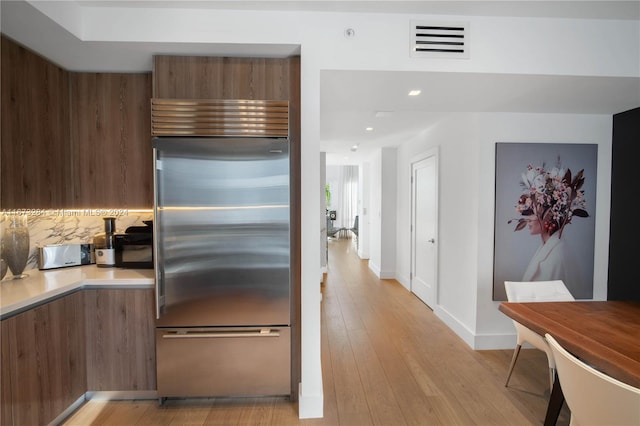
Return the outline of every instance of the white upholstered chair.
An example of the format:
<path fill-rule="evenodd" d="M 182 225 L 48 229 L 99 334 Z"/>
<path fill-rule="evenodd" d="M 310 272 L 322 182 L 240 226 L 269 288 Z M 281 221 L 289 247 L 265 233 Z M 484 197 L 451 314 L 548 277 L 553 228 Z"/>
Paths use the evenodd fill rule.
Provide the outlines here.
<path fill-rule="evenodd" d="M 574 426 L 581 425 L 640 425 L 640 389 L 619 381 L 589 366 L 564 349 L 551 335 L 546 334 L 546 339 L 553 353 L 558 376 L 565 400 L 571 412 L 570 424 Z"/>
<path fill-rule="evenodd" d="M 505 287 L 507 298 L 509 302 L 541 302 L 564 301 L 571 301 L 575 300 L 564 284 L 562 280 L 553 280 L 551 281 L 519 282 L 511 281 L 505 281 Z M 511 361 L 505 386 L 507 387 L 521 348 L 523 343 L 527 342 L 536 348 L 545 352 L 547 356 L 549 368 L 549 375 L 550 387 L 552 387 L 555 373 L 555 366 L 550 348 L 543 336 L 540 335 L 514 320 L 514 324 L 517 332 L 517 344 Z"/>

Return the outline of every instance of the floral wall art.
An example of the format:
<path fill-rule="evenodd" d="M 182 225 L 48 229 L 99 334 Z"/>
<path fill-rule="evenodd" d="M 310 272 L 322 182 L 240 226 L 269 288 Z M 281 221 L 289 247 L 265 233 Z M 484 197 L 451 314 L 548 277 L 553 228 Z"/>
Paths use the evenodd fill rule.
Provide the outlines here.
<path fill-rule="evenodd" d="M 496 143 L 495 223 L 493 300 L 506 300 L 504 281 L 538 281 L 561 279 L 576 299 L 589 299 L 593 297 L 593 278 L 595 235 L 595 216 L 597 169 L 597 145 L 593 144 L 500 143 Z"/>

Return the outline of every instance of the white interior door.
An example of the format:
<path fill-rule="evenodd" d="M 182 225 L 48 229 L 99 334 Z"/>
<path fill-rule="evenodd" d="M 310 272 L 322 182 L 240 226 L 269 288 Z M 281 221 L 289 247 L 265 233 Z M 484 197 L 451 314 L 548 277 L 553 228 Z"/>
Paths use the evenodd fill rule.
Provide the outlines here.
<path fill-rule="evenodd" d="M 437 191 L 437 155 L 431 155 L 426 158 L 412 163 L 412 255 L 411 278 L 411 291 L 433 309 L 437 301 L 437 202 L 438 198 Z"/>

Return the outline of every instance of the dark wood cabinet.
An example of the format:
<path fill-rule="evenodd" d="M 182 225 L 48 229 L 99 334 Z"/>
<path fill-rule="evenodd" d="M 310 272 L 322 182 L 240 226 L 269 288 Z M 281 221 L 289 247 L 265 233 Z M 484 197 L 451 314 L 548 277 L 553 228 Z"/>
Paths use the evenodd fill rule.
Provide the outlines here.
<path fill-rule="evenodd" d="M 73 206 L 81 208 L 91 207 L 150 208 L 153 204 L 153 163 L 151 141 L 150 118 L 151 74 L 83 73 L 70 73 L 71 130 L 72 152 L 75 185 Z"/>
<path fill-rule="evenodd" d="M 91 208 L 108 207 L 131 208 L 151 208 L 153 198 L 153 180 L 150 119 L 151 73 L 131 74 L 69 72 L 2 36 L 1 71 L 1 174 L 0 204 L 3 209 L 24 208 Z"/>
<path fill-rule="evenodd" d="M 84 323 L 83 294 L 78 292 L 27 311 L 2 321 L 2 332 L 3 348 L 2 352 L 3 388 L 6 378 L 4 373 L 8 371 L 12 420 L 5 424 L 5 397 L 3 397 L 3 424 L 26 425 L 47 425 L 85 393 L 86 385 L 86 367 Z"/>
<path fill-rule="evenodd" d="M 69 138 L 69 73 L 3 36 L 1 40 L 1 128 L 0 171 L 1 177 L 0 204 L 3 209 L 38 207 L 56 208 L 69 207 L 72 196 L 72 169 L 69 165 L 71 157 Z"/>
<path fill-rule="evenodd" d="M 156 389 L 155 334 L 154 289 L 91 289 L 84 291 L 85 295 L 87 350 L 87 391 L 143 391 Z"/>
<path fill-rule="evenodd" d="M 1 321 L 0 324 L 0 404 L 0 424 L 5 425 L 12 425 L 12 404 L 11 400 L 12 396 L 11 387 L 11 370 L 9 350 L 9 331 L 12 326 L 12 323 L 8 321 Z"/>

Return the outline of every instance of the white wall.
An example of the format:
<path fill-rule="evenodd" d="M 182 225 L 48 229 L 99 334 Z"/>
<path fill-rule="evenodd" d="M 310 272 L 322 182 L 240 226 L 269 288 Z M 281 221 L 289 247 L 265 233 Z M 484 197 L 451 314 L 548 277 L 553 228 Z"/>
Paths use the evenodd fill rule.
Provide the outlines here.
<path fill-rule="evenodd" d="M 301 95 L 301 167 L 301 316 L 301 381 L 299 389 L 299 417 L 304 418 L 322 417 L 324 400 L 321 359 L 321 321 L 320 305 L 322 297 L 318 278 L 321 274 L 320 269 L 320 243 L 321 233 L 316 218 L 321 206 L 317 191 L 320 186 L 319 123 L 320 109 L 317 95 L 320 89 L 320 80 L 319 65 L 311 59 L 301 61 L 301 72 L 304 88 Z"/>
<path fill-rule="evenodd" d="M 382 239 L 381 226 L 382 220 L 381 216 L 382 198 L 382 158 L 381 151 L 378 151 L 369 158 L 369 180 L 365 183 L 368 188 L 369 198 L 368 209 L 369 213 L 367 234 L 369 242 L 369 259 L 368 266 L 379 277 L 382 265 Z"/>
<path fill-rule="evenodd" d="M 492 301 L 494 224 L 495 142 L 588 143 L 598 144 L 598 171 L 596 217 L 596 247 L 594 273 L 594 299 L 605 299 L 608 261 L 608 238 L 612 117 L 603 115 L 471 113 L 450 115 L 418 140 L 407 141 L 398 148 L 398 170 L 399 180 L 398 191 L 398 224 L 407 220 L 403 212 L 410 203 L 410 186 L 405 183 L 410 173 L 412 157 L 434 146 L 440 146 L 439 209 L 439 270 L 438 305 L 434 311 L 472 347 L 478 349 L 512 348 L 515 343 L 515 335 L 511 321 L 497 310 L 499 302 Z M 410 253 L 410 235 L 407 230 L 398 226 L 398 252 Z M 406 277 L 410 268 L 410 256 L 397 256 L 397 276 Z"/>
<path fill-rule="evenodd" d="M 327 263 L 328 259 L 327 246 L 326 209 L 326 201 L 325 186 L 327 182 L 326 173 L 326 152 L 320 152 L 320 186 L 319 190 L 320 202 L 319 220 L 320 224 L 320 257 L 321 273 L 327 273 Z M 322 282 L 322 276 L 320 280 Z"/>
<path fill-rule="evenodd" d="M 370 162 L 364 162 L 359 166 L 358 195 L 359 199 L 358 203 L 359 213 L 359 229 L 357 243 L 357 247 L 358 256 L 362 259 L 369 259 L 370 222 L 370 189 L 369 185 L 370 179 Z"/>
<path fill-rule="evenodd" d="M 129 43 L 128 53 L 140 51 L 141 45 L 152 43 L 190 43 L 201 54 L 207 54 L 206 45 L 211 46 L 211 54 L 223 51 L 240 55 L 247 52 L 246 45 L 301 46 L 303 57 L 312 59 L 323 70 L 337 69 L 430 71 L 587 76 L 621 76 L 636 77 L 640 74 L 639 21 L 434 15 L 390 13 L 354 13 L 278 11 L 224 10 L 212 8 L 147 7 L 102 7 L 94 3 L 91 7 L 82 7 L 76 2 L 55 2 L 42 1 L 29 3 L 68 30 L 66 41 L 72 44 L 73 40 Z M 409 56 L 411 19 L 440 22 L 465 21 L 469 23 L 470 58 L 465 60 L 413 58 Z M 24 43 L 37 51 L 52 52 L 52 60 L 74 70 L 92 70 L 92 63 L 84 63 L 78 56 L 79 49 L 56 49 L 38 26 L 27 37 Z M 82 50 L 82 55 L 93 58 L 106 71 L 129 69 L 127 65 L 97 57 L 89 49 Z M 347 27 L 356 31 L 353 38 L 343 36 Z M 318 95 L 307 90 L 303 81 L 303 93 Z M 131 55 L 121 55 L 130 60 Z"/>
<path fill-rule="evenodd" d="M 495 17 L 467 17 L 394 14 L 240 11 L 204 9 L 157 8 L 151 14 L 147 8 L 86 7 L 82 14 L 83 24 L 75 32 L 80 39 L 89 40 L 148 42 L 247 43 L 300 44 L 304 51 L 303 57 L 322 61 L 318 65 L 323 69 L 420 70 L 467 72 L 620 76 L 638 76 L 640 67 L 640 53 L 637 48 L 640 23 L 630 20 L 608 20 Z M 414 59 L 409 56 L 410 19 L 441 21 L 468 20 L 470 36 L 470 60 L 436 60 Z M 63 22 L 60 11 L 65 2 L 38 2 L 34 6 L 43 10 L 47 9 Z M 355 38 L 345 38 L 344 32 L 347 27 L 355 30 Z M 74 9 L 69 14 L 78 15 Z"/>
<path fill-rule="evenodd" d="M 398 205 L 403 208 L 411 203 L 410 185 L 406 185 L 411 168 L 411 158 L 435 146 L 439 146 L 439 236 L 438 247 L 439 271 L 438 304 L 433 310 L 469 343 L 475 327 L 476 310 L 477 230 L 477 172 L 478 168 L 477 147 L 474 138 L 475 121 L 473 114 L 452 114 L 443 118 L 419 140 L 413 140 L 401 145 L 398 149 L 398 161 L 399 181 L 406 183 L 398 186 Z M 409 254 L 410 246 L 410 234 L 406 228 L 399 226 L 397 246 Z M 410 256 L 398 257 L 398 276 L 404 277 L 409 275 L 410 267 Z M 399 212 L 400 220 L 410 220 L 410 209 L 405 213 Z"/>
<path fill-rule="evenodd" d="M 396 190 L 397 172 L 396 147 L 386 147 L 376 152 L 370 159 L 369 164 L 370 178 L 367 186 L 369 190 L 369 202 L 368 206 L 369 216 L 369 227 L 366 233 L 369 239 L 369 267 L 378 277 L 383 279 L 396 277 L 396 227 L 397 207 Z"/>
<path fill-rule="evenodd" d="M 410 228 L 411 224 L 411 161 L 415 154 L 419 155 L 427 151 L 430 147 L 437 146 L 437 142 L 426 136 L 430 132 L 425 131 L 415 135 L 403 143 L 397 150 L 397 187 L 396 191 L 397 215 L 397 223 L 396 230 L 397 236 L 396 259 L 396 278 L 405 288 L 410 289 L 411 255 L 411 245 L 404 242 L 411 241 L 411 232 Z"/>
<path fill-rule="evenodd" d="M 386 147 L 381 149 L 381 204 L 379 209 L 380 215 L 380 246 L 381 258 L 380 269 L 378 275 L 381 278 L 395 278 L 396 274 L 396 241 L 397 237 L 396 232 L 397 225 L 396 221 L 397 213 L 397 199 L 396 195 L 397 189 L 397 149 L 394 147 Z"/>

